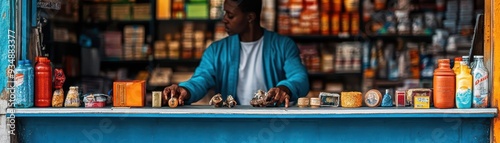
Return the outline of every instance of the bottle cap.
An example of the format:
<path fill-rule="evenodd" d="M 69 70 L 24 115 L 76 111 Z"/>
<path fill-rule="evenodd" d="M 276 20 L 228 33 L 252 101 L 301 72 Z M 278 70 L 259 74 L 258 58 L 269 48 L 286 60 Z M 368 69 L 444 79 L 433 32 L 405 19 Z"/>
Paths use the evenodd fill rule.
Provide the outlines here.
<path fill-rule="evenodd" d="M 469 59 L 469 56 L 462 56 L 462 59 Z"/>
<path fill-rule="evenodd" d="M 31 61 L 30 60 L 25 60 L 24 62 L 26 65 L 30 65 L 31 63 Z"/>
<path fill-rule="evenodd" d="M 484 56 L 480 55 L 474 55 L 474 58 L 484 58 Z"/>
<path fill-rule="evenodd" d="M 454 61 L 462 61 L 462 57 L 455 57 Z"/>
<path fill-rule="evenodd" d="M 24 65 L 24 60 L 19 60 L 18 62 L 18 66 L 23 65 Z"/>

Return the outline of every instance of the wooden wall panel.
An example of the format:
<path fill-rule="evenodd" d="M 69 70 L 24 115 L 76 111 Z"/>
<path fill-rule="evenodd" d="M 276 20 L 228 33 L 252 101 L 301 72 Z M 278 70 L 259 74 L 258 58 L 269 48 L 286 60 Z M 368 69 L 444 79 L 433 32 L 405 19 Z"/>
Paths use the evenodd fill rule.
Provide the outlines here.
<path fill-rule="evenodd" d="M 485 0 L 485 18 L 484 45 L 485 63 L 488 68 L 489 66 L 490 75 L 491 91 L 490 89 L 492 99 L 491 102 L 492 107 L 499 109 L 500 108 L 498 105 L 500 98 L 500 58 L 495 58 L 494 54 L 495 55 L 500 55 L 500 49 L 494 41 L 500 41 L 500 0 Z M 497 117 L 493 119 L 492 129 L 492 133 L 491 142 L 500 143 L 500 117 Z"/>

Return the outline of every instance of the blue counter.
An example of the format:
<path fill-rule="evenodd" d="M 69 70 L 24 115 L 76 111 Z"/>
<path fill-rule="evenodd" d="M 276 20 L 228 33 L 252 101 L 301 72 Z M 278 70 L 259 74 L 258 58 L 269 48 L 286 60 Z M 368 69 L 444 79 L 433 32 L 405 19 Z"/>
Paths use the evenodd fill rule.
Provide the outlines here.
<path fill-rule="evenodd" d="M 417 143 L 440 142 L 447 143 L 456 142 L 477 143 L 490 142 L 490 123 L 493 117 L 497 116 L 497 108 L 465 109 L 437 109 L 389 108 L 334 108 L 330 107 L 317 109 L 305 108 L 258 108 L 241 106 L 232 109 L 224 108 L 214 108 L 210 106 L 185 106 L 173 109 L 167 107 L 161 108 L 42 108 L 12 109 L 18 123 L 19 140 L 23 142 L 66 142 L 89 143 L 128 142 L 132 143 L 147 142 L 263 142 L 352 142 L 360 143 L 365 142 L 406 142 Z"/>

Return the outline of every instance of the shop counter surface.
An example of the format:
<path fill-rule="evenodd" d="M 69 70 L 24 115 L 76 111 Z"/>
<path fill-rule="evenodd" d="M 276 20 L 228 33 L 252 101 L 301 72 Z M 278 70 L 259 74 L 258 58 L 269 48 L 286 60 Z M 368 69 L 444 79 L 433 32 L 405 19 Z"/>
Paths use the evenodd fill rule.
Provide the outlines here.
<path fill-rule="evenodd" d="M 117 142 L 121 143 L 154 142 L 208 142 L 212 143 L 237 142 L 257 142 L 261 143 L 276 142 L 285 143 L 326 142 L 351 142 L 359 143 L 394 142 L 427 143 L 437 142 L 448 143 L 454 142 L 481 143 L 490 141 L 490 125 L 492 118 L 497 116 L 497 108 L 447 109 L 414 109 L 410 107 L 347 108 L 335 107 L 324 107 L 316 109 L 295 107 L 287 108 L 278 107 L 264 108 L 258 108 L 247 106 L 238 106 L 234 108 L 214 108 L 210 106 L 183 106 L 176 108 L 153 108 L 149 107 L 139 108 L 116 108 L 112 107 L 98 108 L 26 108 L 22 109 L 8 108 L 14 113 L 19 142 L 38 142 L 65 143 L 69 142 L 84 143 L 94 143 Z"/>
<path fill-rule="evenodd" d="M 107 107 L 103 108 L 18 108 L 11 108 L 17 117 L 125 117 L 145 117 L 200 118 L 272 118 L 276 117 L 285 118 L 424 118 L 433 117 L 440 118 L 444 117 L 487 118 L 495 117 L 497 113 L 497 108 L 482 108 L 460 109 L 438 109 L 434 108 L 428 109 L 416 109 L 409 107 L 382 107 L 372 108 L 368 107 L 354 108 L 331 107 L 311 108 L 304 108 L 292 107 L 288 108 L 280 107 L 263 107 L 237 106 L 234 108 L 221 107 L 223 108 L 215 108 L 212 106 L 181 106 L 177 108 L 171 108 L 167 107 L 157 108 L 146 107 L 140 108 Z"/>

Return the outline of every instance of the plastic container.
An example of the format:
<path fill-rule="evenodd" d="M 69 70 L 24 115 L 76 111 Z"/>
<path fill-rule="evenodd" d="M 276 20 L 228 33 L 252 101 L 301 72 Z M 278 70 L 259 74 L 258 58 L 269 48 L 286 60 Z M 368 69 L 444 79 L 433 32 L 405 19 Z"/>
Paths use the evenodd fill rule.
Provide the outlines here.
<path fill-rule="evenodd" d="M 439 59 L 438 62 L 438 68 L 434 69 L 433 86 L 433 99 L 434 107 L 439 108 L 453 108 L 455 105 L 455 87 L 456 89 L 455 83 L 456 75 L 450 67 L 450 60 L 448 59 Z"/>
<path fill-rule="evenodd" d="M 464 63 L 466 62 L 462 62 L 460 66 L 460 71 L 456 76 L 456 98 L 455 96 L 456 102 L 456 107 L 459 108 L 471 108 L 472 104 L 472 75 L 466 70 L 468 69 L 466 64 Z"/>
<path fill-rule="evenodd" d="M 52 69 L 50 64 L 50 60 L 45 57 L 39 57 L 35 67 L 34 70 L 36 71 L 34 72 L 35 78 L 35 106 L 38 107 L 49 107 L 51 106 L 52 94 Z"/>
<path fill-rule="evenodd" d="M 26 92 L 28 84 L 27 81 L 28 77 L 27 76 L 27 70 L 24 65 L 24 60 L 20 60 L 19 62 L 18 60 L 18 64 L 14 71 L 15 72 L 14 83 L 15 92 L 14 107 L 17 108 L 25 108 L 29 107 L 29 94 L 30 93 Z"/>
<path fill-rule="evenodd" d="M 460 68 L 462 60 L 462 59 L 461 57 L 457 57 L 454 59 L 454 63 L 453 70 L 456 75 L 457 75 L 459 74 L 461 69 Z"/>
<path fill-rule="evenodd" d="M 34 105 L 34 91 L 35 93 L 34 84 L 34 70 L 33 65 L 32 65 L 30 60 L 25 60 L 25 67 L 27 70 L 27 78 L 28 76 L 27 83 L 27 88 L 26 92 L 28 93 L 28 104 L 26 104 L 30 107 L 33 107 Z"/>
<path fill-rule="evenodd" d="M 489 97 L 489 83 L 488 71 L 485 67 L 483 61 L 483 56 L 473 56 L 475 57 L 477 61 L 476 62 L 475 67 L 473 70 L 473 107 L 476 108 L 484 108 L 488 107 Z"/>

